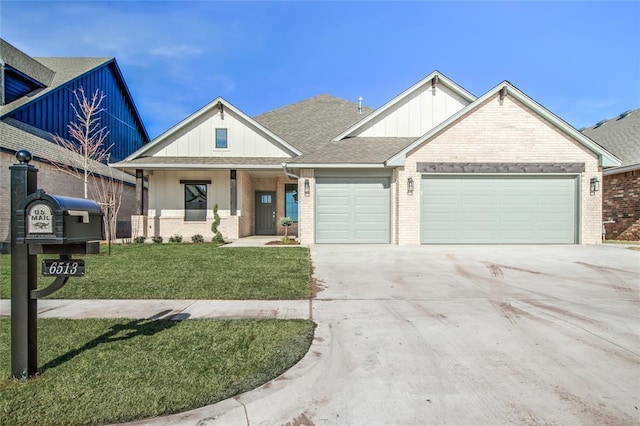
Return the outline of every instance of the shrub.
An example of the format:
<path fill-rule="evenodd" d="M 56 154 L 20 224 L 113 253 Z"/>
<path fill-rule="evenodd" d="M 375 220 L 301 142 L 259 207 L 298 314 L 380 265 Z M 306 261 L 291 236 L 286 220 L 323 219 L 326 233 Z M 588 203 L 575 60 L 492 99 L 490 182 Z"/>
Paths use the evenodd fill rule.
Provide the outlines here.
<path fill-rule="evenodd" d="M 225 242 L 224 241 L 222 234 L 219 232 L 218 227 L 220 224 L 220 217 L 218 214 L 218 206 L 216 202 L 213 207 L 213 211 L 214 219 L 212 224 L 211 229 L 214 234 L 214 237 L 212 238 L 212 242 L 219 243 L 221 244 Z"/>
<path fill-rule="evenodd" d="M 183 241 L 183 237 L 181 235 L 177 234 L 170 237 L 169 238 L 169 242 L 172 243 L 180 243 Z"/>
<path fill-rule="evenodd" d="M 202 243 L 204 242 L 204 238 L 202 235 L 198 234 L 191 236 L 192 243 Z"/>
<path fill-rule="evenodd" d="M 289 236 L 288 235 L 288 229 L 293 223 L 293 219 L 289 217 L 282 217 L 280 220 L 280 225 L 284 227 L 285 229 L 285 234 L 283 238 L 282 239 L 283 244 L 289 244 L 290 240 Z"/>
<path fill-rule="evenodd" d="M 155 243 L 159 244 L 163 242 L 163 237 L 161 236 L 154 236 L 153 238 L 152 236 L 152 241 Z"/>
<path fill-rule="evenodd" d="M 134 243 L 141 244 L 145 242 L 146 241 L 146 237 L 142 236 L 138 236 L 134 238 Z"/>

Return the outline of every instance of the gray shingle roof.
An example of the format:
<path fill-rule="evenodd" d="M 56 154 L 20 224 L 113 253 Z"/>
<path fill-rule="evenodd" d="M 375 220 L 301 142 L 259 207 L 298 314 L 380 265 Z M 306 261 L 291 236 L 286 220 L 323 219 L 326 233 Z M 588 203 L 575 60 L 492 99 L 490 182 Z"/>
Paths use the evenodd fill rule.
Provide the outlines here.
<path fill-rule="evenodd" d="M 373 111 L 370 107 L 363 107 L 363 114 L 358 114 L 358 104 L 329 95 L 323 94 L 286 106 L 276 109 L 254 117 L 254 119 L 298 149 L 304 154 L 312 152 L 327 144 L 337 135 Z"/>
<path fill-rule="evenodd" d="M 320 149 L 312 153 L 306 154 L 289 161 L 288 164 L 305 163 L 305 164 L 320 163 L 327 163 L 376 164 L 383 163 L 417 139 L 413 137 L 354 137 L 331 142 L 325 145 Z"/>
<path fill-rule="evenodd" d="M 43 64 L 27 55 L 9 43 L 2 39 L 0 39 L 0 60 L 7 65 L 17 70 L 27 76 L 46 86 L 50 85 L 54 76 L 54 71 L 48 68 Z"/>
<path fill-rule="evenodd" d="M 31 152 L 36 160 L 41 159 L 48 160 L 62 164 L 66 164 L 70 155 L 77 155 L 63 148 L 56 144 L 48 133 L 13 119 L 6 119 L 0 122 L 0 139 L 2 142 L 2 148 L 9 151 L 16 152 L 21 149 L 25 149 Z M 135 177 L 117 170 L 111 169 L 106 165 L 98 162 L 92 161 L 92 171 L 105 176 L 112 176 L 117 179 L 130 183 L 135 183 Z"/>
<path fill-rule="evenodd" d="M 619 116 L 607 120 L 598 127 L 594 126 L 585 129 L 581 132 L 618 157 L 622 162 L 622 167 L 640 164 L 640 109 L 636 109 L 623 118 Z"/>

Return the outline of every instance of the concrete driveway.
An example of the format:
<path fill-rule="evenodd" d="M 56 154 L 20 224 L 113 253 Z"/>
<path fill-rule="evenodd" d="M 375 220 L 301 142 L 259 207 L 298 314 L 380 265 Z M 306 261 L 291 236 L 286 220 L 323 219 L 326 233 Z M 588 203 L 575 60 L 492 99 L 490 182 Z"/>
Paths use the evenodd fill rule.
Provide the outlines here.
<path fill-rule="evenodd" d="M 512 424 L 535 425 L 625 425 L 640 424 L 640 252 L 616 246 L 460 246 L 399 247 L 395 246 L 313 246 L 312 255 L 318 292 L 312 303 L 312 314 L 319 327 L 309 354 L 286 374 L 258 389 L 179 419 L 185 423 L 198 418 L 197 424 L 280 425 L 501 425 Z"/>

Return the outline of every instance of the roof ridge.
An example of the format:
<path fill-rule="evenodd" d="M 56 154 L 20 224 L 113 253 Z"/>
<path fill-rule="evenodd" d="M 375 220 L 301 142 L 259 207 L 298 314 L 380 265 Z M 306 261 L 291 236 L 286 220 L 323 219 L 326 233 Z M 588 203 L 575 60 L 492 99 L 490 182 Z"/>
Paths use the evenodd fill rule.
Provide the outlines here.
<path fill-rule="evenodd" d="M 314 95 L 310 97 L 282 106 L 273 109 L 256 115 L 255 114 L 254 118 L 260 117 L 274 112 L 279 112 L 287 108 L 298 105 L 321 98 L 326 97 L 330 98 L 344 102 L 353 104 L 355 106 L 359 105 L 357 103 L 345 99 L 328 93 L 319 93 L 321 94 Z M 366 108 L 371 108 L 369 107 L 363 107 Z"/>

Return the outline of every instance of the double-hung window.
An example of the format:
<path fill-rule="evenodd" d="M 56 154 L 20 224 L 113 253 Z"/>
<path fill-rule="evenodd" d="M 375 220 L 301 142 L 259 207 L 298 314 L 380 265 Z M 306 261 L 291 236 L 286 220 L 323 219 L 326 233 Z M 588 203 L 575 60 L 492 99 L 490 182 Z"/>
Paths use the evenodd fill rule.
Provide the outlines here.
<path fill-rule="evenodd" d="M 215 148 L 218 149 L 224 149 L 228 148 L 228 133 L 226 128 L 216 128 L 215 131 L 215 138 L 216 136 L 215 144 Z"/>

